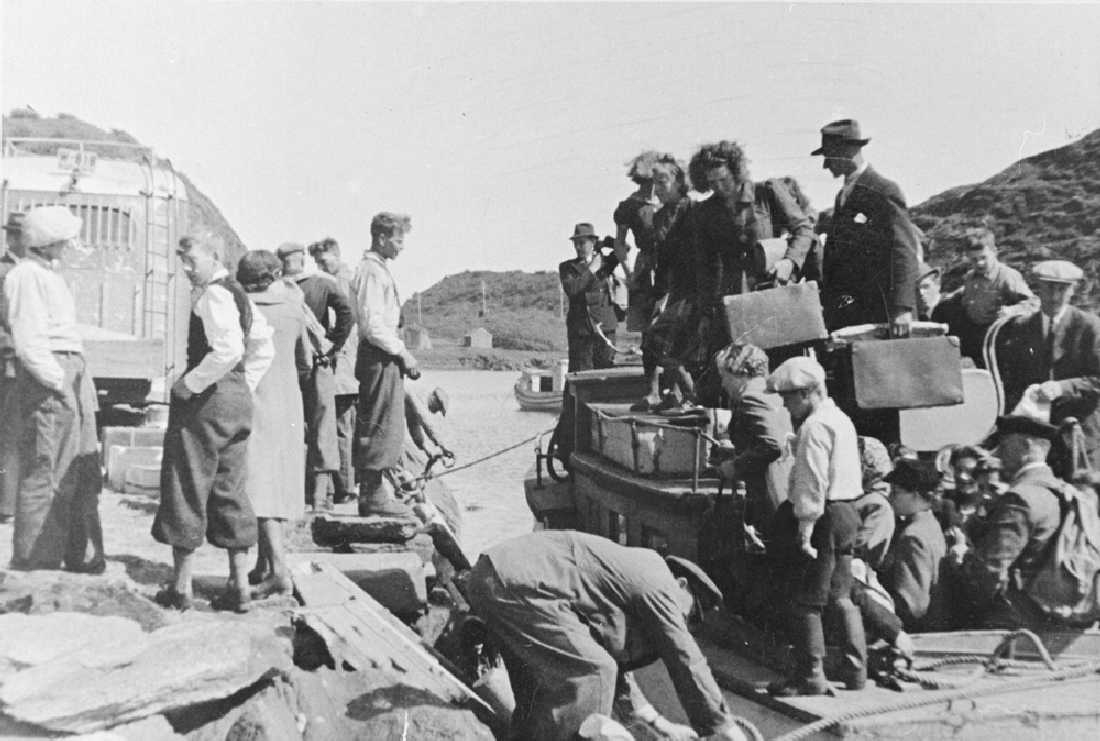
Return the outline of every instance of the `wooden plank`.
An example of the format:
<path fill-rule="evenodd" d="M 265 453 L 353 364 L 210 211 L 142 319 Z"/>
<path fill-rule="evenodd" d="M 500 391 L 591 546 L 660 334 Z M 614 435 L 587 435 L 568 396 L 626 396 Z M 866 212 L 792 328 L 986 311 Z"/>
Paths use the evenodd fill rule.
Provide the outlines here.
<path fill-rule="evenodd" d="M 420 640 L 417 635 L 330 564 L 313 562 L 298 564 L 294 572 L 296 588 L 305 607 L 296 611 L 296 618 L 317 632 L 325 642 L 337 663 L 347 663 L 356 668 L 371 666 L 390 667 L 403 674 L 410 683 L 428 689 L 447 701 L 472 703 L 489 712 L 488 706 L 469 688 L 450 673 Z"/>

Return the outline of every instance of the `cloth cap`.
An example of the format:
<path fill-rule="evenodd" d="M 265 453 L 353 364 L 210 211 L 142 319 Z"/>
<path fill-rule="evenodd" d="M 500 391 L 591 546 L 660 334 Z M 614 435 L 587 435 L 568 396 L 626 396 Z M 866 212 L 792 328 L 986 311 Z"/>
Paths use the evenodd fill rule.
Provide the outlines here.
<path fill-rule="evenodd" d="M 825 372 L 822 366 L 814 359 L 802 356 L 796 356 L 785 361 L 768 377 L 767 384 L 768 391 L 783 393 L 816 387 L 824 384 L 825 378 Z"/>
<path fill-rule="evenodd" d="M 893 464 L 886 446 L 877 438 L 866 436 L 859 436 L 857 440 L 861 459 L 862 485 L 864 491 L 869 490 L 873 484 L 883 480 L 892 470 Z"/>
<path fill-rule="evenodd" d="M 429 402 L 434 398 L 440 409 L 440 413 L 444 416 L 446 416 L 449 403 L 449 399 L 447 393 L 441 388 L 435 387 L 429 396 Z"/>
<path fill-rule="evenodd" d="M 938 280 L 942 275 L 942 269 L 939 267 L 935 267 L 926 263 L 920 262 L 918 270 L 918 283 L 931 276 L 935 276 Z"/>
<path fill-rule="evenodd" d="M 687 580 L 696 596 L 710 601 L 714 604 L 720 604 L 724 598 L 721 591 L 705 572 L 695 563 L 687 559 L 676 556 L 667 556 L 665 560 L 668 567 L 675 577 L 683 577 Z"/>
<path fill-rule="evenodd" d="M 586 239 L 590 238 L 598 241 L 599 237 L 596 233 L 592 224 L 590 223 L 579 223 L 575 225 L 573 236 L 572 234 L 569 240 Z"/>
<path fill-rule="evenodd" d="M 80 234 L 83 222 L 65 206 L 44 206 L 31 209 L 26 214 L 22 223 L 22 243 L 25 248 L 36 248 L 75 238 Z"/>
<path fill-rule="evenodd" d="M 904 458 L 897 461 L 892 471 L 886 475 L 884 481 L 897 485 L 905 489 L 922 493 L 929 493 L 934 492 L 940 481 L 940 473 L 930 466 L 924 465 L 920 462 Z"/>
<path fill-rule="evenodd" d="M 276 255 L 281 259 L 295 253 L 305 253 L 305 248 L 303 244 L 291 242 L 286 242 L 279 246 L 276 251 Z"/>
<path fill-rule="evenodd" d="M 864 146 L 871 140 L 862 136 L 861 128 L 859 122 L 853 119 L 841 119 L 827 124 L 821 128 L 821 147 L 811 152 L 811 156 L 823 155 L 830 146 L 845 143 L 852 143 Z"/>
<path fill-rule="evenodd" d="M 725 375 L 755 377 L 767 375 L 769 363 L 766 353 L 758 347 L 750 344 L 741 345 L 734 343 L 725 347 L 715 355 L 715 364 L 720 374 Z"/>
<path fill-rule="evenodd" d="M 998 435 L 1017 434 L 1054 441 L 1058 436 L 1059 432 L 1057 427 L 1024 415 L 1009 415 L 998 417 L 996 423 L 996 431 Z"/>
<path fill-rule="evenodd" d="M 7 222 L 3 226 L 4 231 L 10 231 L 21 232 L 23 228 L 23 222 L 25 218 L 25 214 L 20 212 L 10 212 Z"/>
<path fill-rule="evenodd" d="M 1084 275 L 1083 271 L 1071 262 L 1064 260 L 1049 260 L 1040 262 L 1033 266 L 1032 271 L 1036 279 L 1042 281 L 1062 283 L 1075 283 L 1083 279 Z"/>

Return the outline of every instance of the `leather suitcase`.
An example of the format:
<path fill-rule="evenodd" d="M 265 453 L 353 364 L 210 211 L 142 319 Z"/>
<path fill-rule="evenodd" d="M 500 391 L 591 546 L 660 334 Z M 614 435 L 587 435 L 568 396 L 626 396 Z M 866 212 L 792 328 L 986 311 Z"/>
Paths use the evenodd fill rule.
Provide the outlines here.
<path fill-rule="evenodd" d="M 722 297 L 732 342 L 750 343 L 765 350 L 824 339 L 828 337 L 823 318 L 817 282 L 809 281 L 758 291 Z"/>
<path fill-rule="evenodd" d="M 963 390 L 961 358 L 958 338 L 945 336 L 938 337 L 859 341 L 852 343 L 851 350 L 852 377 L 856 404 L 863 409 L 903 409 L 962 404 Z"/>

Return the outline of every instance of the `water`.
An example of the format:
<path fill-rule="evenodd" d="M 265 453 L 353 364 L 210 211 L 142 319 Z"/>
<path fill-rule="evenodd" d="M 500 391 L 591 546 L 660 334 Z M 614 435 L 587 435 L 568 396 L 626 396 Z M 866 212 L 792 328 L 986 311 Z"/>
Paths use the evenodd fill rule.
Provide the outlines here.
<path fill-rule="evenodd" d="M 426 371 L 419 381 L 407 384 L 407 388 L 423 395 L 438 385 L 447 392 L 450 402 L 447 418 L 435 418 L 442 438 L 454 452 L 459 466 L 512 445 L 528 437 L 553 427 L 558 415 L 544 412 L 526 412 L 520 410 L 513 394 L 513 386 L 520 372 L 459 371 Z M 468 469 L 447 475 L 444 479 L 455 492 L 464 511 L 462 545 L 471 559 L 492 544 L 532 531 L 534 521 L 524 497 L 523 480 L 534 464 L 534 441 L 519 448 Z"/>

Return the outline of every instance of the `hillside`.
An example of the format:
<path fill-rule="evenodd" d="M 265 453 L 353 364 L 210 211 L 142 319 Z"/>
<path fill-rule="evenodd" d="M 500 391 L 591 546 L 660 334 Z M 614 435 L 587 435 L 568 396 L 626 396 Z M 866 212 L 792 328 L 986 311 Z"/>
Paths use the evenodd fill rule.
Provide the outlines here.
<path fill-rule="evenodd" d="M 556 272 L 544 271 L 531 273 L 519 271 L 498 272 L 488 271 L 468 271 L 446 277 L 420 294 L 423 324 L 434 341 L 439 338 L 457 342 L 473 328 L 483 326 L 494 335 L 494 348 L 536 351 L 564 350 L 566 345 L 565 324 L 559 313 L 560 284 Z M 415 298 L 407 301 L 404 307 L 404 316 L 410 321 L 416 322 L 417 308 Z M 485 287 L 486 314 L 481 316 L 483 282 Z"/>
<path fill-rule="evenodd" d="M 995 232 L 1002 259 L 1025 272 L 1033 263 L 1046 259 L 1058 258 L 1070 260 L 1086 271 L 1086 281 L 1074 302 L 1094 310 L 1100 306 L 1100 285 L 1095 277 L 1100 266 L 1100 129 L 1071 144 L 1024 159 L 981 183 L 952 188 L 911 209 L 914 221 L 926 234 L 926 259 L 933 264 L 948 266 L 944 287 L 956 287 L 964 270 L 959 249 L 964 231 L 969 227 L 987 225 Z"/>
<path fill-rule="evenodd" d="M 126 159 L 135 158 L 135 150 L 131 147 L 111 146 L 111 142 L 132 145 L 141 145 L 132 135 L 120 129 L 103 129 L 64 112 L 55 117 L 43 117 L 31 109 L 16 109 L 3 117 L 3 137 L 28 137 L 58 139 L 73 139 L 96 143 L 87 147 L 102 157 L 116 159 Z M 186 174 L 176 170 L 184 184 L 191 207 L 192 225 L 205 225 L 220 235 L 225 241 L 227 249 L 226 264 L 233 264 L 246 250 L 239 236 L 212 201 L 198 189 Z M 21 143 L 20 149 L 38 154 L 54 154 L 60 145 L 47 142 Z"/>

